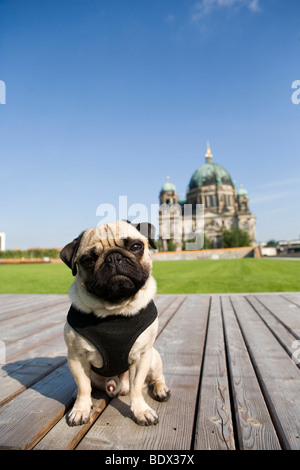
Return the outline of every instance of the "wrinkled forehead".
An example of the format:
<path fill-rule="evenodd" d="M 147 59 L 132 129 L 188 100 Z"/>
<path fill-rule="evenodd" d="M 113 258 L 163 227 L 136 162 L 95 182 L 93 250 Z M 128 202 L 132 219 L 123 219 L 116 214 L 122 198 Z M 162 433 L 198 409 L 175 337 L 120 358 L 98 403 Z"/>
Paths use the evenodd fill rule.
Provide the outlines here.
<path fill-rule="evenodd" d="M 104 249 L 109 247 L 118 246 L 123 246 L 123 239 L 138 239 L 143 241 L 147 241 L 147 238 L 140 233 L 134 226 L 126 222 L 122 221 L 118 221 L 118 222 L 101 225 L 86 231 L 84 235 L 84 243 L 85 247 L 90 246 L 99 245 L 99 247 Z"/>

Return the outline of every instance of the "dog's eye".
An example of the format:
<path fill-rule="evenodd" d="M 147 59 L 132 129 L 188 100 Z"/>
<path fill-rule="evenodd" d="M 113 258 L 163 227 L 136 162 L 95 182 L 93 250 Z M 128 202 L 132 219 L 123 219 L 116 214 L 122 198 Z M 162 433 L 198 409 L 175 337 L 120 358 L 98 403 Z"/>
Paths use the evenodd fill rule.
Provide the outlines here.
<path fill-rule="evenodd" d="M 144 246 L 143 243 L 138 241 L 139 242 L 135 242 L 131 245 L 130 250 L 130 251 L 135 252 L 142 250 Z"/>
<path fill-rule="evenodd" d="M 95 258 L 89 255 L 85 255 L 87 256 L 83 256 L 80 260 L 80 262 L 83 266 L 87 267 L 90 267 L 94 265 L 95 261 Z"/>

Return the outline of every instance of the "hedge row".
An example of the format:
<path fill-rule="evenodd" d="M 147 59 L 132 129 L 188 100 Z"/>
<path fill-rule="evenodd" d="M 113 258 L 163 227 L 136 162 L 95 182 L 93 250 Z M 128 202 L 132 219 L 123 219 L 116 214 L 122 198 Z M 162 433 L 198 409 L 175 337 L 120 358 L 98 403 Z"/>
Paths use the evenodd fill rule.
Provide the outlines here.
<path fill-rule="evenodd" d="M 20 258 L 31 259 L 48 257 L 51 258 L 59 258 L 59 252 L 57 249 L 53 248 L 54 249 L 40 249 L 18 250 L 12 250 L 0 251 L 0 259 L 9 259 L 7 258 L 13 259 Z"/>

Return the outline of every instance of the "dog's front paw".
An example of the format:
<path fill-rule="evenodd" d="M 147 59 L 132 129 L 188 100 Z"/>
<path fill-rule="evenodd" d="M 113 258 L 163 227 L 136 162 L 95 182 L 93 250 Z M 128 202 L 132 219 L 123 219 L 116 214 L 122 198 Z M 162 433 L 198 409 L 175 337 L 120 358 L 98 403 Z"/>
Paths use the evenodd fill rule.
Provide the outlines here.
<path fill-rule="evenodd" d="M 152 409 L 151 408 L 147 408 L 140 411 L 133 411 L 133 419 L 137 424 L 146 426 L 158 424 L 158 416 L 156 412 Z"/>
<path fill-rule="evenodd" d="M 69 426 L 75 426 L 84 424 L 88 422 L 90 418 L 90 407 L 85 409 L 81 409 L 77 408 L 74 406 L 67 416 L 67 422 Z"/>

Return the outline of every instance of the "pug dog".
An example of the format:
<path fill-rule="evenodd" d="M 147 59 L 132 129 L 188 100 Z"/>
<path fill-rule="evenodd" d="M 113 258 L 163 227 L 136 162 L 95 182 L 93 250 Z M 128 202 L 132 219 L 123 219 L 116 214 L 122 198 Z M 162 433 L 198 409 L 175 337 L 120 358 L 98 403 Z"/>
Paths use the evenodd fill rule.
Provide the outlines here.
<path fill-rule="evenodd" d="M 127 221 L 118 221 L 86 230 L 61 250 L 60 255 L 63 262 L 72 270 L 75 280 L 71 286 L 69 293 L 72 304 L 68 314 L 64 332 L 65 341 L 68 348 L 68 364 L 77 385 L 77 396 L 73 407 L 67 416 L 69 426 L 80 425 L 89 421 L 92 404 L 91 395 L 92 386 L 105 389 L 110 397 L 129 393 L 131 410 L 134 421 L 140 425 L 150 425 L 158 423 L 158 415 L 146 402 L 143 396 L 143 388 L 145 383 L 153 386 L 153 397 L 159 401 L 167 401 L 171 393 L 164 379 L 161 356 L 153 346 L 156 338 L 158 324 L 156 307 L 153 301 L 156 293 L 156 283 L 151 274 L 152 266 L 149 245 L 155 247 L 153 239 L 153 226 L 147 223 L 135 226 Z"/>

